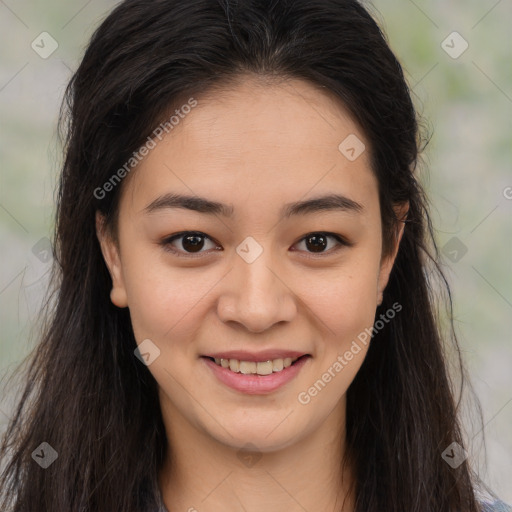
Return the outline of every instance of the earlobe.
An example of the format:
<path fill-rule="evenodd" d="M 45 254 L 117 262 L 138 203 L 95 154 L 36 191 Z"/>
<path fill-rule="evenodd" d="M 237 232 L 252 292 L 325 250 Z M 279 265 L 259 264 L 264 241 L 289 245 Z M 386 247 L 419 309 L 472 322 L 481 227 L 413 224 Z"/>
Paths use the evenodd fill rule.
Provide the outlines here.
<path fill-rule="evenodd" d="M 111 302 L 118 307 L 123 308 L 128 306 L 127 299 L 124 283 L 118 245 L 107 230 L 105 226 L 105 218 L 100 212 L 96 212 L 96 234 L 100 244 L 102 254 L 106 265 L 109 271 L 112 281 L 112 288 L 110 294 Z"/>

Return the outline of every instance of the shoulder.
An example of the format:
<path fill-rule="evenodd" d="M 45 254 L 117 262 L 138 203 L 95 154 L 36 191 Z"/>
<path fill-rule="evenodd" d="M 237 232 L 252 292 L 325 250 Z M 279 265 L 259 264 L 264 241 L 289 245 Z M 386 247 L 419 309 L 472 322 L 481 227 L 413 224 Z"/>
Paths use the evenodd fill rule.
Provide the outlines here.
<path fill-rule="evenodd" d="M 489 501 L 481 502 L 482 508 L 482 512 L 512 512 L 512 507 L 503 502 L 499 500 L 497 501 L 491 502 Z"/>

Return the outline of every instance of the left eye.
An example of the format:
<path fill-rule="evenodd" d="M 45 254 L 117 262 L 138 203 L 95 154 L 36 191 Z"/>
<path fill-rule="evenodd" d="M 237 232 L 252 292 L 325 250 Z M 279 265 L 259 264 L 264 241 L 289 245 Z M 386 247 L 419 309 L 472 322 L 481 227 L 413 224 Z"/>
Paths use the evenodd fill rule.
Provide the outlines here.
<path fill-rule="evenodd" d="M 321 253 L 325 253 L 329 251 L 325 250 L 328 245 L 328 240 L 331 239 L 336 241 L 338 246 L 349 246 L 350 244 L 341 237 L 337 235 L 330 233 L 319 232 L 317 233 L 311 233 L 307 235 L 300 240 L 300 243 L 303 243 L 313 251 L 308 251 L 306 252 Z"/>
<path fill-rule="evenodd" d="M 188 231 L 177 234 L 163 240 L 161 243 L 164 249 L 179 256 L 194 257 L 194 254 L 200 254 L 205 245 L 205 240 L 210 240 L 213 249 L 222 249 L 218 244 L 213 242 L 211 238 L 201 232 Z M 299 242 L 305 244 L 306 248 L 310 248 L 305 252 L 325 254 L 327 249 L 329 239 L 336 241 L 338 246 L 351 246 L 351 244 L 338 235 L 332 233 L 320 232 L 314 232 L 308 234 L 302 238 Z M 173 243 L 181 239 L 181 250 L 177 250 Z"/>

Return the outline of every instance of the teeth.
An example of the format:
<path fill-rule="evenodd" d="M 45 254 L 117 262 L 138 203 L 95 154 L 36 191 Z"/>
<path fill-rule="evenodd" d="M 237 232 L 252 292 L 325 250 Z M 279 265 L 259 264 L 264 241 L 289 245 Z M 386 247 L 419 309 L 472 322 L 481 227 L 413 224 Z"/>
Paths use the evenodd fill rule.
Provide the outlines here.
<path fill-rule="evenodd" d="M 259 362 L 249 361 L 242 361 L 235 359 L 223 359 L 215 358 L 215 363 L 224 368 L 228 368 L 232 371 L 237 373 L 248 374 L 268 375 L 274 372 L 279 372 L 288 367 L 299 358 L 287 358 L 263 361 Z"/>
<path fill-rule="evenodd" d="M 247 374 L 253 374 L 257 372 L 257 363 L 255 362 L 240 361 L 239 365 L 239 369 L 240 373 Z M 231 359 L 230 362 L 231 364 Z"/>
<path fill-rule="evenodd" d="M 256 372 L 259 375 L 268 375 L 272 373 L 273 371 L 273 365 L 272 361 L 268 360 L 270 361 L 260 362 L 257 363 Z"/>
<path fill-rule="evenodd" d="M 284 363 L 283 359 L 277 359 L 273 361 L 272 362 L 273 371 L 281 371 L 284 367 Z"/>

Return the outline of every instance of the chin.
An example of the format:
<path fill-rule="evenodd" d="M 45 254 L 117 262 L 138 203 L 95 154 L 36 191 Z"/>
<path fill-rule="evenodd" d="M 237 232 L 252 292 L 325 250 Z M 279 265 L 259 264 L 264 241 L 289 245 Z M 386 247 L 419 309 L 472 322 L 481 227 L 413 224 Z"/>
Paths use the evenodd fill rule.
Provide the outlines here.
<path fill-rule="evenodd" d="M 306 431 L 302 436 L 297 430 L 297 424 L 295 421 L 286 425 L 281 418 L 277 421 L 274 415 L 273 420 L 266 422 L 260 422 L 259 424 L 247 422 L 248 417 L 245 424 L 236 421 L 230 422 L 224 422 L 225 430 L 218 425 L 213 426 L 214 431 L 209 430 L 209 435 L 214 438 L 219 442 L 236 450 L 258 451 L 262 453 L 279 451 L 288 447 L 297 442 L 306 435 Z"/>

